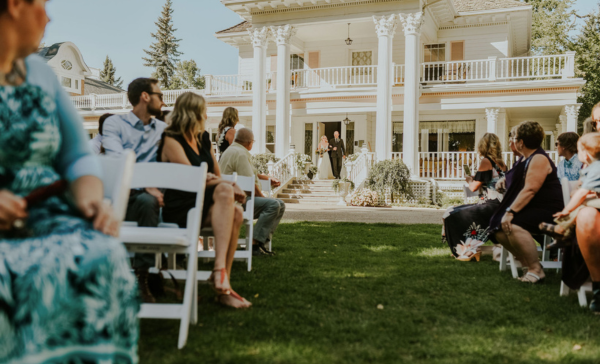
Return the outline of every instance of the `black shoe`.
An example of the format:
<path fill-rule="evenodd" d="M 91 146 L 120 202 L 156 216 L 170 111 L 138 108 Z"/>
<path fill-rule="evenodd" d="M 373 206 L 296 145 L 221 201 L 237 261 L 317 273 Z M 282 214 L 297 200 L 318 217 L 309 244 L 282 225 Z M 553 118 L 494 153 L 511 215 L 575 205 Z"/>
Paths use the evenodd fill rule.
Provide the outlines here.
<path fill-rule="evenodd" d="M 592 312 L 598 315 L 600 315 L 600 282 L 592 282 L 592 287 L 593 297 L 589 307 Z"/>
<path fill-rule="evenodd" d="M 252 248 L 252 255 L 255 256 L 268 256 L 270 255 L 259 246 L 260 245 L 254 244 Z"/>
<path fill-rule="evenodd" d="M 276 254 L 275 253 L 269 250 L 268 250 L 267 246 L 263 243 L 258 242 L 258 247 L 268 255 L 272 256 Z"/>

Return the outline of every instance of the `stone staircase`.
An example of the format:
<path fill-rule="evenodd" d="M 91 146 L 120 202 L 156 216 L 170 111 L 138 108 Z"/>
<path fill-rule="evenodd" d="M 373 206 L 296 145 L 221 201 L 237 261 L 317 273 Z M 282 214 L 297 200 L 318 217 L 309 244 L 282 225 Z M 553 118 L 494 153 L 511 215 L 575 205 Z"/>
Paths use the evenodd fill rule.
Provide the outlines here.
<path fill-rule="evenodd" d="M 339 196 L 334 191 L 332 187 L 333 180 L 317 181 L 304 180 L 294 179 L 288 186 L 278 193 L 277 198 L 282 200 L 287 204 L 336 205 L 340 200 Z"/>

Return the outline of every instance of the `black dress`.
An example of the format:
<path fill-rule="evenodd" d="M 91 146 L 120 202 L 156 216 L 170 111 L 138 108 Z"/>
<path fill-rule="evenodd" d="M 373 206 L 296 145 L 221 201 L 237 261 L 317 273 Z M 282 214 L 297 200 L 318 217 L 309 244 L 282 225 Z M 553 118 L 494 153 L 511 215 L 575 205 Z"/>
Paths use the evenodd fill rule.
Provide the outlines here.
<path fill-rule="evenodd" d="M 448 245 L 453 255 L 458 256 L 456 252 L 456 246 L 464 242 L 469 238 L 478 240 L 485 243 L 488 239 L 489 235 L 489 220 L 500 204 L 498 198 L 498 194 L 495 190 L 495 184 L 505 173 L 490 158 L 486 158 L 492 163 L 492 170 L 481 172 L 478 171 L 473 179 L 482 183 L 480 191 L 480 201 L 476 204 L 470 204 L 453 207 L 447 210 L 443 217 L 444 234 L 443 239 Z"/>
<path fill-rule="evenodd" d="M 167 189 L 164 195 L 164 206 L 162 210 L 163 221 L 167 223 L 176 223 L 180 228 L 185 228 L 187 224 L 187 212 L 195 206 L 196 198 L 196 194 L 190 192 Z M 212 146 L 208 132 L 204 131 L 201 137 L 201 145 L 198 144 L 199 155 L 198 155 L 181 135 L 171 137 L 181 144 L 190 163 L 194 166 L 200 166 L 201 163 L 206 162 L 208 166 L 208 172 L 214 173 L 214 161 L 211 154 L 211 150 Z M 206 217 L 210 208 L 214 204 L 213 195 L 216 186 L 206 187 L 202 213 L 202 221 Z M 158 161 L 161 162 L 162 149 L 164 145 L 165 134 L 164 133 L 158 150 Z"/>
<path fill-rule="evenodd" d="M 510 207 L 518 195 L 524 187 L 529 164 L 532 158 L 536 155 L 544 155 L 552 165 L 552 172 L 547 176 L 542 186 L 526 207 L 514 216 L 512 223 L 524 229 L 534 235 L 541 234 L 538 227 L 541 222 L 553 223 L 553 214 L 560 211 L 564 208 L 564 204 L 560 182 L 557 176 L 557 169 L 553 162 L 542 148 L 538 148 L 527 160 L 520 161 L 519 168 L 515 168 L 510 185 L 507 185 L 507 191 L 501 204 L 496 212 L 490 220 L 490 229 L 494 232 L 501 231 L 501 221 L 508 207 Z"/>
<path fill-rule="evenodd" d="M 230 145 L 229 141 L 225 137 L 227 133 L 231 128 L 232 127 L 226 127 L 223 131 L 219 136 L 217 143 L 221 156 Z"/>

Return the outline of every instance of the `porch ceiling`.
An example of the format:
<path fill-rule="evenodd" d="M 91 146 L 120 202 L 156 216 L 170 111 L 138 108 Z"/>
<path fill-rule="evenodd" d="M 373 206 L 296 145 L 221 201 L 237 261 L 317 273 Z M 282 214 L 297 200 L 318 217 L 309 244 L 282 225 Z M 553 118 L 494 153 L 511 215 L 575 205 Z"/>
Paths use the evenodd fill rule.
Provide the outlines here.
<path fill-rule="evenodd" d="M 561 113 L 564 107 L 560 106 L 553 106 L 551 107 L 538 107 L 516 108 L 510 108 L 506 110 L 509 119 L 558 119 L 558 117 Z"/>

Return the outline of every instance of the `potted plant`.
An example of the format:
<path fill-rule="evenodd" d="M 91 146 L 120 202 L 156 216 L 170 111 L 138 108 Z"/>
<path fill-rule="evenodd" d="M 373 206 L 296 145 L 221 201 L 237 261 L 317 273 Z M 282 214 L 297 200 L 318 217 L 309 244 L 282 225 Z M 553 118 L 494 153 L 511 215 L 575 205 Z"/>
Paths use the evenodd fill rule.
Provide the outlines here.
<path fill-rule="evenodd" d="M 307 177 L 311 180 L 317 175 L 318 171 L 317 167 L 313 165 L 311 165 L 307 174 Z"/>

